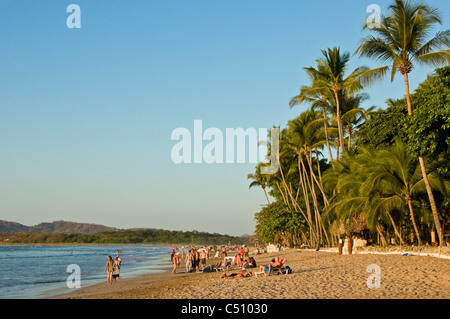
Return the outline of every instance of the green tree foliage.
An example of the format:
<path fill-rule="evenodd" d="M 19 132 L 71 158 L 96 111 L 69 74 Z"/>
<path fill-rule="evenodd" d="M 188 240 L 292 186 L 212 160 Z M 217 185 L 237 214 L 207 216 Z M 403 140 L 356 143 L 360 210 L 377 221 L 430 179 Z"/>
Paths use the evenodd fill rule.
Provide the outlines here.
<path fill-rule="evenodd" d="M 288 246 L 297 245 L 301 244 L 301 234 L 308 231 L 308 226 L 306 221 L 300 213 L 290 210 L 288 206 L 281 202 L 276 202 L 265 207 L 259 212 L 255 214 L 255 219 L 257 223 L 256 232 L 257 237 L 264 242 L 279 242 Z"/>
<path fill-rule="evenodd" d="M 194 231 L 188 231 L 186 232 L 180 231 L 158 230 L 148 229 L 134 230 L 111 232 L 105 232 L 94 234 L 73 234 L 51 233 L 27 233 L 1 234 L 0 239 L 9 239 L 7 243 L 15 243 L 30 244 L 41 243 L 64 244 L 161 244 L 188 244 L 201 245 L 205 244 L 218 245 L 230 243 L 235 244 L 249 244 L 248 237 L 240 237 L 202 232 Z"/>
<path fill-rule="evenodd" d="M 442 174 L 449 176 L 450 162 L 450 66 L 436 70 L 434 75 L 428 77 L 426 81 L 422 83 L 412 96 L 412 102 L 415 110 L 413 114 L 405 120 L 403 124 L 404 136 L 408 143 L 412 152 L 417 155 L 424 156 L 436 159 L 440 158 L 442 162 L 439 169 Z"/>

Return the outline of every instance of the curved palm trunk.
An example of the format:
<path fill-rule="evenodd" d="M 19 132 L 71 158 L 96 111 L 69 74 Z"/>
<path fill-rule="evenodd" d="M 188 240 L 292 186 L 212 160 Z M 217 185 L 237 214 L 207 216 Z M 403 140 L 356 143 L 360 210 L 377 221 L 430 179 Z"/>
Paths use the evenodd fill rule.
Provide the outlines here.
<path fill-rule="evenodd" d="M 436 205 L 430 184 L 428 178 L 424 161 L 422 156 L 419 156 L 419 161 L 424 181 L 428 195 L 434 219 L 436 229 L 438 234 L 438 238 L 440 243 L 440 246 L 443 246 L 444 241 L 441 224 L 440 223 L 439 215 L 438 214 Z"/>
<path fill-rule="evenodd" d="M 344 142 L 343 133 L 342 122 L 340 116 L 340 104 L 338 96 L 336 89 L 334 92 L 336 101 L 336 111 L 339 137 L 339 142 L 342 154 L 343 152 L 344 154 Z"/>
<path fill-rule="evenodd" d="M 421 169 L 429 200 L 432 211 L 435 226 L 438 234 L 438 238 L 441 246 L 443 246 L 443 241 L 444 243 L 443 237 L 442 230 L 436 205 L 430 184 L 428 178 L 426 171 L 426 166 L 422 156 L 419 156 L 419 161 Z M 408 73 L 405 73 L 404 75 L 406 95 L 408 110 L 408 116 L 412 115 L 412 105 L 410 97 L 409 88 L 409 84 Z"/>
<path fill-rule="evenodd" d="M 416 235 L 418 239 L 418 245 L 421 246 L 422 244 L 422 243 L 418 229 L 416 223 L 414 214 L 412 205 L 411 198 L 408 198 L 407 200 L 409 209 L 410 211 L 411 219 Z"/>
<path fill-rule="evenodd" d="M 276 182 L 277 186 L 283 198 L 283 200 L 285 204 L 286 205 L 290 207 L 289 203 L 287 202 L 283 192 L 282 191 L 282 190 L 277 180 Z"/>
<path fill-rule="evenodd" d="M 263 190 L 268 203 L 269 206 L 270 204 L 270 203 L 267 193 L 265 189 L 265 188 L 264 186 Z"/>
<path fill-rule="evenodd" d="M 390 219 L 396 235 L 397 235 L 400 241 L 401 245 L 405 245 L 405 244 L 401 236 L 401 235 L 398 230 L 393 219 L 393 218 L 389 212 L 390 211 L 387 211 L 387 215 L 388 215 Z"/>
<path fill-rule="evenodd" d="M 381 239 L 382 246 L 387 246 L 387 241 L 383 233 L 382 234 L 382 230 L 381 225 L 377 224 L 376 227 L 377 231 L 380 236 L 380 241 Z"/>
<path fill-rule="evenodd" d="M 325 135 L 327 146 L 329 152 L 330 160 L 333 161 L 333 155 L 332 157 L 331 147 L 329 142 L 327 126 L 327 122 L 325 108 L 323 108 L 324 123 L 324 127 Z"/>
<path fill-rule="evenodd" d="M 312 151 L 310 151 L 309 154 L 309 161 L 311 180 L 311 187 L 315 205 L 316 206 L 317 216 L 318 221 L 317 222 L 320 228 L 320 234 L 322 242 L 324 242 L 323 240 L 322 231 L 325 235 L 325 238 L 329 244 L 330 242 L 326 231 L 321 221 L 321 215 L 318 206 L 317 200 L 317 196 L 315 191 L 314 182 L 315 180 L 317 183 L 317 179 L 313 170 L 312 163 Z M 320 175 L 320 166 L 318 162 L 318 167 L 319 173 Z M 316 155 L 317 153 L 317 147 L 316 149 Z"/>
<path fill-rule="evenodd" d="M 280 159 L 279 161 L 279 156 L 278 158 L 279 168 L 281 173 L 284 184 L 285 186 L 286 184 L 286 199 L 288 203 L 289 208 L 292 210 L 291 206 L 289 205 L 289 201 L 288 194 L 290 198 L 294 207 L 294 211 L 299 211 L 302 213 L 306 220 L 306 217 L 303 211 L 296 201 L 295 201 L 291 192 L 287 186 L 282 169 Z M 297 209 L 298 207 L 298 210 Z"/>
<path fill-rule="evenodd" d="M 315 235 L 313 238 L 313 234 L 316 235 L 314 231 L 314 228 L 312 218 L 311 209 L 309 201 L 307 182 L 307 178 L 306 171 L 303 160 L 299 153 L 298 160 L 299 173 L 302 184 L 302 188 L 305 200 L 305 205 L 307 210 L 308 218 L 307 220 L 310 227 L 310 235 L 311 245 L 315 244 L 314 243 Z M 302 168 L 300 168 L 300 163 L 301 165 Z"/>

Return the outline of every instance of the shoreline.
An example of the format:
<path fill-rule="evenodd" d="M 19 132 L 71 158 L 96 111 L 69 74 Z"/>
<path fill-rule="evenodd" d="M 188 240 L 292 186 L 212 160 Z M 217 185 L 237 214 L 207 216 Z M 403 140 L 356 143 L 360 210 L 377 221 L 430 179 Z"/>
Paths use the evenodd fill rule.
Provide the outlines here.
<path fill-rule="evenodd" d="M 133 278 L 122 278 L 110 285 L 102 283 L 82 288 L 75 292 L 68 293 L 45 299 L 294 299 L 450 299 L 450 260 L 426 256 L 393 254 L 381 254 L 360 253 L 349 255 L 339 255 L 334 252 L 290 249 L 281 252 L 252 255 L 256 260 L 258 267 L 249 270 L 253 272 L 259 271 L 259 265 L 269 263 L 271 258 L 277 256 L 287 259 L 287 265 L 294 269 L 292 274 L 229 279 L 220 279 L 223 272 L 201 273 L 171 273 L 172 267 L 166 264 L 161 266 L 162 273 L 144 275 Z M 381 284 L 379 288 L 368 287 L 368 279 L 372 273 L 368 271 L 368 266 L 379 265 L 381 277 Z M 210 259 L 206 265 L 213 263 L 220 259 Z M 224 273 L 229 275 L 237 270 L 229 270 Z M 182 262 L 178 270 L 185 270 Z"/>

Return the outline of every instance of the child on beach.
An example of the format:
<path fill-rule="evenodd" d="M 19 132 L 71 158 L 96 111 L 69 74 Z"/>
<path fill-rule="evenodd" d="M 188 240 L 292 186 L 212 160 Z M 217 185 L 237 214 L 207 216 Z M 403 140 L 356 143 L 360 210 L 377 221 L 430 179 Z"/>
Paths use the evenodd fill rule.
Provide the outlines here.
<path fill-rule="evenodd" d="M 118 254 L 114 262 L 114 266 L 116 274 L 119 274 L 120 272 L 121 259 L 120 258 Z"/>

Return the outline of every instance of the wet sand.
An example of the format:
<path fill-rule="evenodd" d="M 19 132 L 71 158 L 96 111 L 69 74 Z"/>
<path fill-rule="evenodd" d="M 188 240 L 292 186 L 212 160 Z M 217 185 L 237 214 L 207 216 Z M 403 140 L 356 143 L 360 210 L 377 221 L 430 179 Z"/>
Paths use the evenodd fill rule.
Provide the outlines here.
<path fill-rule="evenodd" d="M 103 283 L 87 287 L 72 293 L 58 296 L 50 299 L 218 299 L 383 299 L 450 299 L 450 260 L 433 257 L 395 254 L 364 254 L 342 255 L 332 252 L 297 250 L 293 249 L 275 253 L 268 253 L 254 256 L 259 268 L 260 263 L 267 265 L 274 256 L 288 259 L 286 265 L 293 269 L 293 273 L 286 275 L 277 275 L 230 279 L 220 279 L 223 272 L 203 273 L 171 273 L 172 267 L 164 266 L 165 272 L 126 279 L 126 271 L 121 274 L 122 278 L 109 285 Z M 369 265 L 378 265 L 380 284 L 378 289 L 375 280 L 368 281 L 369 277 L 373 278 L 376 274 L 373 269 L 368 273 Z M 210 259 L 207 264 L 215 263 L 218 259 Z M 228 275 L 237 270 L 227 270 Z M 179 271 L 186 270 L 182 266 Z"/>

